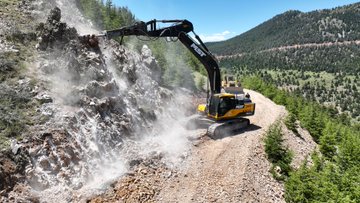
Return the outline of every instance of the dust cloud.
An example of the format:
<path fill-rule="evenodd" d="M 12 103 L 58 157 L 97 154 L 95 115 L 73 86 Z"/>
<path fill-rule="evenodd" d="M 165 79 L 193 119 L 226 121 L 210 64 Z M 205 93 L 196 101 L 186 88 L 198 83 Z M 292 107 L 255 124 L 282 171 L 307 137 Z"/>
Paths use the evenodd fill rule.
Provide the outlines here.
<path fill-rule="evenodd" d="M 32 153 L 32 166 L 27 173 L 31 177 L 30 184 L 42 201 L 62 201 L 66 202 L 82 199 L 102 191 L 112 182 L 132 169 L 128 164 L 135 159 L 150 159 L 156 154 L 162 157 L 160 161 L 170 167 L 184 167 L 186 158 L 190 152 L 192 144 L 188 137 L 189 132 L 184 128 L 184 124 L 191 108 L 191 91 L 181 88 L 168 89 L 161 86 L 160 81 L 161 70 L 148 47 L 144 45 L 140 53 L 120 45 L 114 41 L 101 41 L 100 50 L 95 51 L 82 48 L 75 42 L 71 42 L 59 50 L 54 48 L 47 52 L 41 53 L 42 57 L 37 62 L 39 77 L 47 86 L 41 94 L 51 96 L 53 102 L 44 104 L 42 108 L 45 114 L 45 108 L 51 117 L 47 125 L 47 130 L 53 132 L 43 141 L 48 147 Z M 79 34 L 100 33 L 86 18 L 85 19 L 77 8 L 74 0 L 52 0 L 38 6 L 47 14 L 54 4 L 62 10 L 62 21 L 76 28 Z M 185 68 L 184 61 L 181 66 L 181 70 Z M 180 63 L 168 65 L 174 67 Z"/>

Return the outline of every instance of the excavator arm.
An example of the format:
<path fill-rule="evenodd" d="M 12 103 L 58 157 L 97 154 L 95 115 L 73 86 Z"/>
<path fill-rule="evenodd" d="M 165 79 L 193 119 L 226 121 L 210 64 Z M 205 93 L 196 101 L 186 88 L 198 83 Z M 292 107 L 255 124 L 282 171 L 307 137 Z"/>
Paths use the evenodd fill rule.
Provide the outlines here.
<path fill-rule="evenodd" d="M 137 36 L 160 37 L 175 37 L 179 39 L 185 46 L 204 66 L 207 71 L 210 85 L 210 89 L 211 95 L 221 92 L 221 81 L 220 70 L 218 65 L 214 57 L 207 48 L 198 35 L 194 32 L 192 23 L 186 20 L 152 20 L 148 22 L 144 22 L 140 21 L 130 26 L 126 26 L 118 29 L 106 31 L 101 35 L 107 38 L 121 37 L 121 41 L 124 36 Z M 171 23 L 171 25 L 163 28 L 158 27 L 160 23 L 166 24 Z M 196 41 L 187 33 L 193 33 L 197 41 Z"/>
<path fill-rule="evenodd" d="M 250 101 L 252 100 L 238 100 L 235 94 L 221 93 L 221 81 L 220 70 L 217 62 L 214 57 L 207 48 L 198 35 L 197 36 L 194 32 L 192 23 L 186 20 L 154 20 L 147 22 L 138 22 L 133 25 L 123 27 L 118 29 L 106 31 L 100 36 L 108 38 L 121 37 L 121 43 L 124 36 L 143 36 L 159 38 L 160 37 L 174 37 L 179 39 L 185 46 L 204 66 L 208 74 L 211 95 L 208 95 L 207 104 L 199 105 L 198 110 L 206 114 L 207 116 L 204 120 L 201 115 L 199 120 L 195 118 L 189 121 L 191 123 L 198 124 L 200 127 L 202 122 L 206 122 L 203 124 L 209 125 L 208 130 L 209 136 L 216 139 L 229 133 L 243 128 L 249 125 L 250 121 L 248 119 L 242 118 L 244 116 L 253 115 L 255 111 L 255 104 Z M 163 28 L 159 27 L 159 23 L 172 25 L 164 27 Z M 192 32 L 194 34 L 196 41 L 188 34 Z"/>

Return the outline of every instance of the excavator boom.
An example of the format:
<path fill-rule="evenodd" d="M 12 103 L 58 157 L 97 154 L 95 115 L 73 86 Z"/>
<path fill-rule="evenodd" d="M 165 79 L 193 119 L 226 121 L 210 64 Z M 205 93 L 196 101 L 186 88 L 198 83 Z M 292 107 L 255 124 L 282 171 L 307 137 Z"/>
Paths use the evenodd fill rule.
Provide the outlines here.
<path fill-rule="evenodd" d="M 210 86 L 210 94 L 208 96 L 206 105 L 199 105 L 199 110 L 206 114 L 205 123 L 212 123 L 208 128 L 208 135 L 213 138 L 218 138 L 230 131 L 235 131 L 243 128 L 249 125 L 249 120 L 241 117 L 246 116 L 253 115 L 255 110 L 255 105 L 250 99 L 246 100 L 238 100 L 235 94 L 222 93 L 220 69 L 214 56 L 210 52 L 198 35 L 194 31 L 192 23 L 186 20 L 152 20 L 148 22 L 144 22 L 140 21 L 130 26 L 126 26 L 118 29 L 106 31 L 96 37 L 104 37 L 108 39 L 116 37 L 121 37 L 121 43 L 124 36 L 143 36 L 159 38 L 160 37 L 173 37 L 179 39 L 185 46 L 204 66 L 207 72 Z M 188 33 L 193 33 L 196 39 L 193 39 Z M 160 27 L 160 24 L 165 24 L 169 26 Z M 95 37 L 97 36 L 91 36 L 90 40 Z"/>

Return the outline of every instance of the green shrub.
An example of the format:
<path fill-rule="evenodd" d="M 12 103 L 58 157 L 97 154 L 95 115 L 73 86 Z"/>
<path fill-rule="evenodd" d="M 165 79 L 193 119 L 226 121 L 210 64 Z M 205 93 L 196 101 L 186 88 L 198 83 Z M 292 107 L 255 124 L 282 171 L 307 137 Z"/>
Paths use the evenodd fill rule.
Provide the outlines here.
<path fill-rule="evenodd" d="M 291 130 L 295 135 L 299 136 L 299 134 L 297 130 L 296 117 L 296 115 L 295 114 L 290 112 L 288 116 L 287 116 L 285 120 L 285 124 L 289 130 Z"/>
<path fill-rule="evenodd" d="M 283 180 L 287 177 L 288 177 L 291 170 L 290 164 L 292 160 L 292 155 L 290 151 L 286 148 L 283 145 L 283 135 L 281 131 L 281 127 L 279 122 L 271 126 L 267 132 L 265 139 L 265 151 L 267 155 L 269 160 L 273 165 L 272 169 L 271 170 L 275 178 L 279 180 Z M 281 170 L 280 175 L 278 174 L 274 171 L 277 165 Z"/>

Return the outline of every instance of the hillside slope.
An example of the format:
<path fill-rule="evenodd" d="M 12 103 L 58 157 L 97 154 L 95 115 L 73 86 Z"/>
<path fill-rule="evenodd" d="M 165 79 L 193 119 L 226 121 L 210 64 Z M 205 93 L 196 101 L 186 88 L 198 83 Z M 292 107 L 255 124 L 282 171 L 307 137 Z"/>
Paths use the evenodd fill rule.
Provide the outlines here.
<path fill-rule="evenodd" d="M 309 43 L 318 43 L 342 41 L 350 41 L 360 39 L 360 25 L 357 20 L 360 18 L 360 3 L 357 3 L 332 9 L 318 10 L 306 13 L 292 10 L 276 16 L 252 29 L 240 35 L 225 41 L 220 42 L 206 43 L 215 54 L 222 55 L 227 55 L 239 53 L 264 50 L 282 46 Z"/>

